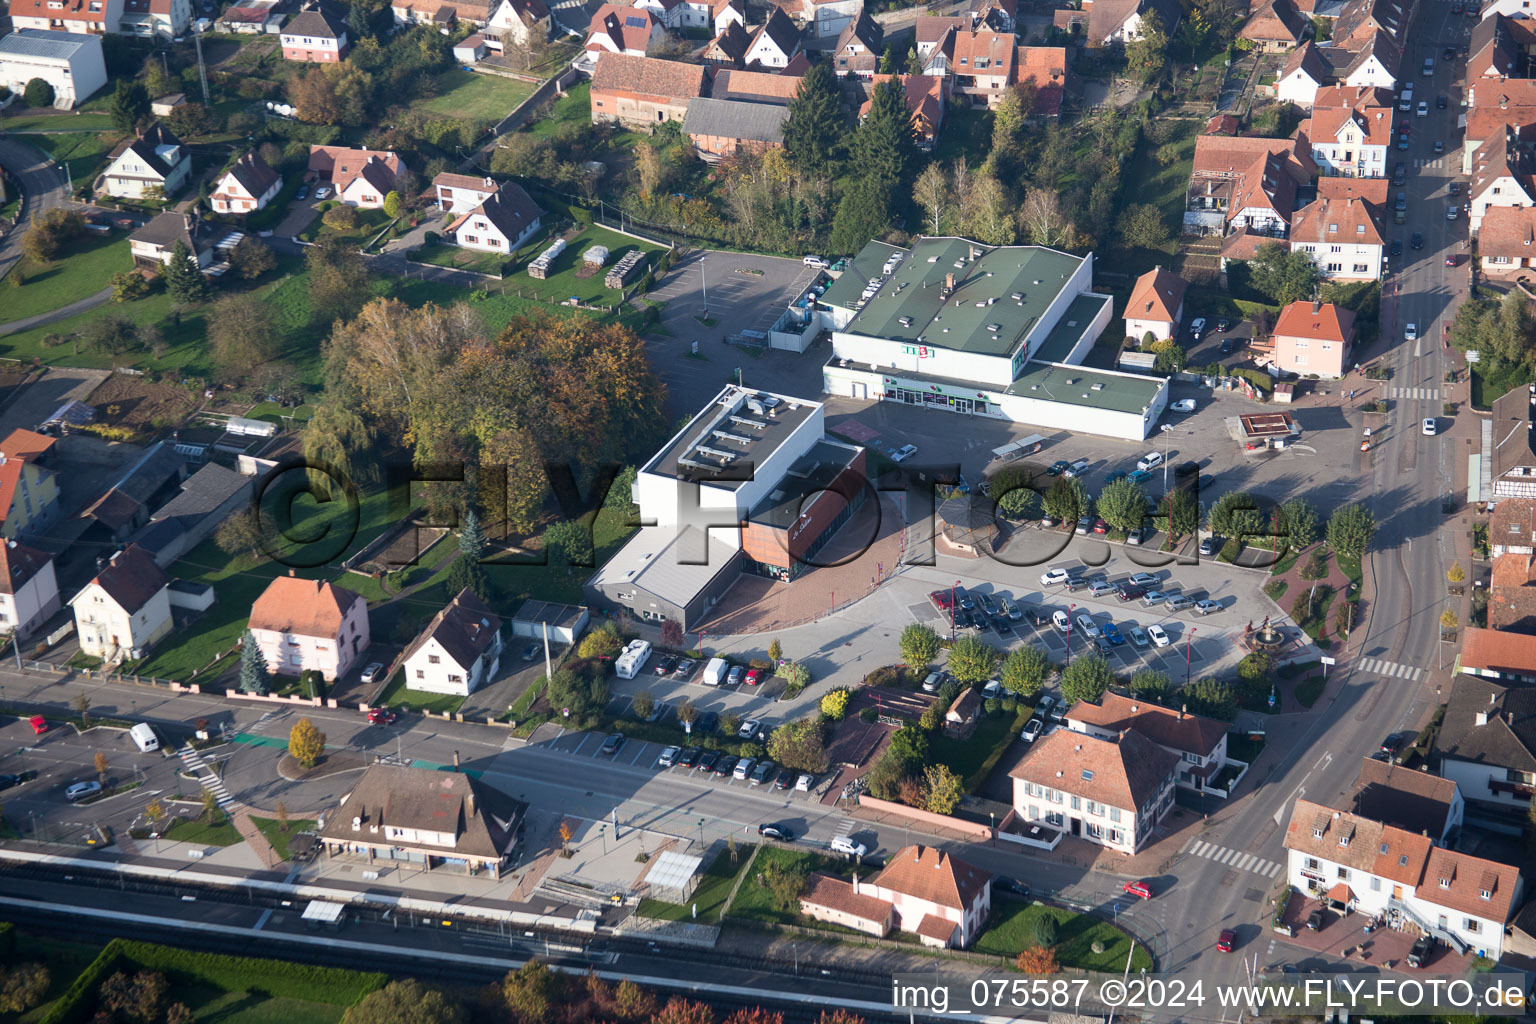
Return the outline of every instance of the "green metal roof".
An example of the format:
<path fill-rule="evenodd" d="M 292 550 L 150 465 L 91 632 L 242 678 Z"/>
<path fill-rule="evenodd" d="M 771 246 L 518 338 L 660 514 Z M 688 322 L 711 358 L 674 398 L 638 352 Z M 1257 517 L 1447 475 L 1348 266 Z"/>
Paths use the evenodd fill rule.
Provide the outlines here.
<path fill-rule="evenodd" d="M 1033 355 L 1033 359 L 1045 362 L 1064 362 L 1104 305 L 1113 301 L 1111 296 L 1088 293 L 1084 293 L 1073 299 L 1065 313 Z"/>
<path fill-rule="evenodd" d="M 993 356 L 1005 356 L 1016 350 L 1082 262 L 1082 258 L 1038 246 L 988 248 L 960 238 L 922 238 L 844 329 L 847 333 Z M 854 259 L 854 273 L 845 273 L 820 301 L 855 309 L 868 279 L 879 279 L 892 247 L 871 243 Z M 952 274 L 956 285 L 952 294 L 945 295 L 946 279 Z"/>
<path fill-rule="evenodd" d="M 1124 413 L 1140 413 L 1150 405 L 1165 382 L 1161 379 L 1092 370 L 1079 366 L 1054 365 L 1036 361 L 1026 363 L 1021 374 L 1006 390 L 1005 394 L 1027 397 Z"/>

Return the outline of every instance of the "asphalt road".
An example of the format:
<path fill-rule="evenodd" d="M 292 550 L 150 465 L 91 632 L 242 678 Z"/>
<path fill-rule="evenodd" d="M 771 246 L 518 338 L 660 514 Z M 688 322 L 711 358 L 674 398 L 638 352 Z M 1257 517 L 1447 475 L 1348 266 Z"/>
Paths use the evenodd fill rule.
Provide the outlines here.
<path fill-rule="evenodd" d="M 67 203 L 65 172 L 45 155 L 28 145 L 0 136 L 0 162 L 20 183 L 24 197 L 16 228 L 0 242 L 0 278 L 21 258 L 20 243 L 32 218 L 52 207 Z"/>

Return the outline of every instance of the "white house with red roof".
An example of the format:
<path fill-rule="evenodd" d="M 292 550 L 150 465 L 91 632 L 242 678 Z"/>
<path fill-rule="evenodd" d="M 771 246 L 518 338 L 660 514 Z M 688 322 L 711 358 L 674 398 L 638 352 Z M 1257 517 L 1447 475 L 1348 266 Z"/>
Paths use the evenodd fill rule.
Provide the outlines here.
<path fill-rule="evenodd" d="M 663 26 L 651 11 L 637 7 L 628 7 L 604 3 L 591 17 L 585 49 L 589 51 L 605 51 L 640 57 L 645 56 L 650 47 L 661 40 L 664 34 Z"/>
<path fill-rule="evenodd" d="M 1469 186 L 1469 211 L 1470 231 L 1477 236 L 1482 220 L 1489 210 L 1500 207 L 1522 208 L 1536 205 L 1536 158 L 1532 154 L 1532 144 L 1536 137 L 1536 125 L 1518 125 L 1510 124 L 1483 143 L 1473 155 L 1472 181 Z"/>
<path fill-rule="evenodd" d="M 1065 714 L 1065 722 L 1070 731 L 1113 742 L 1127 730 L 1134 731 L 1179 758 L 1176 782 L 1180 787 L 1197 792 L 1204 792 L 1230 763 L 1246 768 L 1244 762 L 1229 762 L 1227 755 L 1227 723 L 1188 712 L 1186 708 L 1172 709 L 1145 701 L 1106 692 L 1097 704 L 1079 700 Z"/>
<path fill-rule="evenodd" d="M 757 64 L 767 68 L 785 68 L 802 50 L 801 32 L 780 7 L 771 7 L 767 21 L 755 33 L 746 53 L 745 62 L 749 68 Z"/>
<path fill-rule="evenodd" d="M 276 577 L 253 605 L 248 626 L 265 659 L 269 673 L 295 676 L 307 670 L 319 671 L 326 681 L 335 681 L 352 667 L 371 643 L 366 602 L 361 595 L 326 581 L 305 580 L 292 575 Z"/>
<path fill-rule="evenodd" d="M 219 178 L 209 198 L 210 205 L 215 212 L 227 214 L 243 214 L 262 209 L 278 195 L 283 185 L 282 176 L 272 169 L 255 150 L 246 153 Z"/>
<path fill-rule="evenodd" d="M 463 214 L 475 208 L 497 191 L 498 184 L 493 178 L 448 172 L 440 172 L 432 181 L 433 202 L 440 210 L 452 214 Z"/>
<path fill-rule="evenodd" d="M 1184 298 L 1188 283 L 1176 274 L 1160 266 L 1138 277 L 1125 309 L 1126 336 L 1140 341 L 1149 333 L 1157 340 L 1175 337 L 1182 319 Z"/>
<path fill-rule="evenodd" d="M 1317 265 L 1323 277 L 1330 280 L 1379 280 L 1383 274 L 1387 242 L 1385 236 L 1388 181 L 1384 178 L 1351 178 L 1325 177 L 1318 180 L 1316 200 L 1296 211 L 1292 218 L 1289 240 L 1291 251 L 1306 252 Z"/>
<path fill-rule="evenodd" d="M 380 208 L 388 192 L 394 189 L 396 180 L 404 166 L 397 154 L 389 151 L 377 151 L 339 146 L 310 146 L 308 177 L 312 180 L 327 182 L 333 186 L 337 197 L 344 203 L 362 208 Z"/>
<path fill-rule="evenodd" d="M 71 600 L 81 653 L 114 664 L 128 658 L 137 658 L 172 629 L 173 623 L 169 593 L 169 579 L 149 554 L 135 544 L 115 554 Z"/>
<path fill-rule="evenodd" d="M 1341 377 L 1349 366 L 1352 346 L 1355 338 L 1354 312 L 1332 303 L 1303 300 L 1289 304 L 1281 311 L 1274 326 L 1272 338 L 1273 349 L 1269 354 L 1269 362 L 1282 372 L 1331 378 Z"/>
<path fill-rule="evenodd" d="M 1394 107 L 1392 94 L 1384 88 L 1341 86 L 1325 87 L 1317 91 L 1310 122 L 1304 121 L 1299 129 L 1310 139 L 1313 157 L 1322 175 L 1356 177 L 1386 177 L 1387 161 L 1392 143 Z"/>
<path fill-rule="evenodd" d="M 990 912 L 992 875 L 936 848 L 912 845 L 893 853 L 882 871 L 866 882 L 855 875 L 850 882 L 819 873 L 810 876 L 808 888 L 800 898 L 800 911 L 807 916 L 882 937 L 893 929 L 916 934 L 924 945 L 940 948 L 968 946 L 980 933 Z"/>
<path fill-rule="evenodd" d="M 1112 738 L 1103 738 L 1086 730 L 1059 729 L 1037 740 L 1012 771 L 1014 809 L 1021 822 L 1050 828 L 1123 853 L 1134 854 L 1151 841 L 1155 828 L 1173 807 L 1181 756 L 1153 742 L 1134 729 L 1125 729 Z"/>
<path fill-rule="evenodd" d="M 10 5 L 11 23 L 16 30 L 33 29 L 56 32 L 100 35 L 120 31 L 124 7 L 124 0 L 17 0 Z"/>
<path fill-rule="evenodd" d="M 122 17 L 120 24 L 122 33 L 143 36 L 157 35 L 168 38 L 175 38 L 184 35 L 190 24 L 192 16 L 192 0 L 124 0 Z"/>

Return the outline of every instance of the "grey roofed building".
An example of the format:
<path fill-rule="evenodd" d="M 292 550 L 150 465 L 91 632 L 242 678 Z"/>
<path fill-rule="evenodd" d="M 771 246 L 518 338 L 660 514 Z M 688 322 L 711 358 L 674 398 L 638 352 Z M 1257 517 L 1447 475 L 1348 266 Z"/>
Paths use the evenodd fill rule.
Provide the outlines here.
<path fill-rule="evenodd" d="M 1485 452 L 1485 458 L 1491 456 L 1491 467 L 1493 494 L 1482 496 L 1485 501 L 1503 497 L 1536 497 L 1536 430 L 1532 430 L 1533 408 L 1536 404 L 1536 385 L 1523 384 L 1512 389 L 1494 401 L 1492 409 L 1492 452 Z"/>
<path fill-rule="evenodd" d="M 91 519 L 108 533 L 112 540 L 121 541 L 149 521 L 149 511 L 158 502 L 170 498 L 173 487 L 180 484 L 186 474 L 186 460 L 163 440 L 152 446 L 122 474 L 102 496 L 82 513 L 82 517 Z"/>
<path fill-rule="evenodd" d="M 133 541 L 150 553 L 158 565 L 165 569 L 207 537 L 234 512 L 249 503 L 253 479 L 216 464 L 207 464 L 185 480 L 179 493 L 157 509 L 148 522 Z"/>
<path fill-rule="evenodd" d="M 578 605 L 567 605 L 530 598 L 525 601 L 510 618 L 511 632 L 516 636 L 543 639 L 547 627 L 550 641 L 570 644 L 575 642 L 584 630 L 589 620 L 589 613 L 586 607 Z"/>
<path fill-rule="evenodd" d="M 271 168 L 256 150 L 251 150 L 242 156 L 226 173 L 234 177 L 241 187 L 253 197 L 261 197 L 279 177 L 276 171 Z"/>
<path fill-rule="evenodd" d="M 1511 686 L 1462 674 L 1454 677 L 1439 732 L 1434 740 L 1434 752 L 1439 758 L 1439 775 L 1456 782 L 1469 805 L 1477 804 L 1488 809 L 1497 808 L 1525 818 L 1530 799 L 1536 796 L 1536 688 L 1519 685 Z"/>
<path fill-rule="evenodd" d="M 157 121 L 139 137 L 123 144 L 112 152 L 110 157 L 114 160 L 123 153 L 131 150 L 144 164 L 156 173 L 156 179 L 138 175 L 142 180 L 163 181 L 171 175 L 174 168 L 161 157 L 159 150 L 164 147 L 182 148 L 184 144 L 173 132 Z M 134 177 L 121 172 L 114 172 L 114 177 Z"/>
<path fill-rule="evenodd" d="M 91 40 L 99 38 L 91 34 L 53 31 L 23 30 L 13 32 L 0 38 L 0 56 L 32 57 L 59 60 L 67 60 L 83 47 L 89 45 Z"/>
<path fill-rule="evenodd" d="M 329 3 L 322 2 L 314 5 L 307 5 L 283 27 L 283 34 L 289 36 L 305 36 L 317 38 L 338 39 L 344 35 L 346 24 L 346 14 Z"/>
<path fill-rule="evenodd" d="M 732 138 L 741 141 L 753 141 L 782 145 L 784 137 L 784 125 L 789 113 L 787 106 L 707 98 L 698 98 L 690 101 L 683 125 L 685 135 Z"/>
<path fill-rule="evenodd" d="M 702 532 L 694 527 L 652 526 L 643 528 L 586 583 L 586 590 L 592 603 L 612 609 L 627 608 L 643 619 L 678 621 L 685 630 L 693 629 L 736 580 L 745 554 L 711 534 L 708 538 L 708 551 L 705 557 Z"/>

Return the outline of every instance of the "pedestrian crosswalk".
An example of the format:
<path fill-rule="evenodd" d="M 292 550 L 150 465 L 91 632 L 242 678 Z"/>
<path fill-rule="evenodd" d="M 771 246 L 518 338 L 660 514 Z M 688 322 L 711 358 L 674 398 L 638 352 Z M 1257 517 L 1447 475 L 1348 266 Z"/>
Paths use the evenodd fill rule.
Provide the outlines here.
<path fill-rule="evenodd" d="M 1388 397 L 1394 399 L 1416 399 L 1439 400 L 1442 394 L 1438 387 L 1392 387 Z"/>
<path fill-rule="evenodd" d="M 227 812 L 234 808 L 235 802 L 221 778 L 190 744 L 186 744 L 177 751 L 179 757 L 189 770 L 198 774 L 198 782 L 204 788 L 213 792 L 221 808 Z"/>
<path fill-rule="evenodd" d="M 1271 879 L 1277 877 L 1283 869 L 1283 865 L 1240 850 L 1235 850 L 1199 840 L 1193 840 L 1184 848 L 1186 852 L 1238 870 L 1249 871 Z"/>
<path fill-rule="evenodd" d="M 1368 657 L 1362 659 L 1357 663 L 1359 668 L 1364 671 L 1392 678 L 1404 679 L 1410 681 L 1417 681 L 1424 676 L 1424 669 L 1375 658 Z"/>
<path fill-rule="evenodd" d="M 836 834 L 836 838 L 843 838 L 849 836 L 853 831 L 857 823 L 855 819 L 849 818 L 843 818 L 839 824 L 839 828 Z"/>

